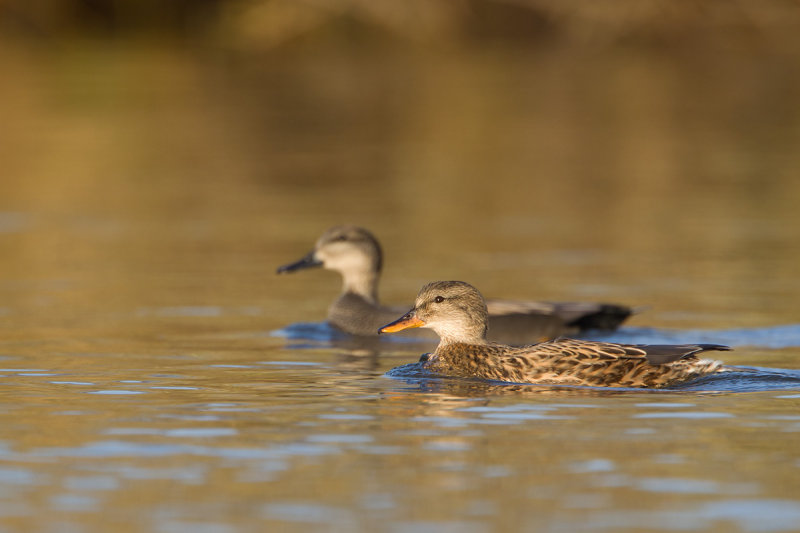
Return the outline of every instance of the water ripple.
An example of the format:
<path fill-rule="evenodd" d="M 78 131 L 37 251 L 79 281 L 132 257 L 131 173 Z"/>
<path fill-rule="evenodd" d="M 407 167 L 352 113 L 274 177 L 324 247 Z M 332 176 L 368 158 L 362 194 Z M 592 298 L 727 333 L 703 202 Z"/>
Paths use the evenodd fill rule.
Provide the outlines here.
<path fill-rule="evenodd" d="M 711 329 L 666 329 L 625 327 L 612 332 L 593 332 L 586 334 L 582 338 L 623 343 L 638 344 L 681 344 L 712 343 L 728 345 L 734 347 L 752 346 L 775 349 L 800 346 L 800 324 L 788 324 L 776 326 L 759 328 Z"/>
<path fill-rule="evenodd" d="M 718 373 L 663 389 L 637 389 L 616 387 L 592 387 L 584 386 L 517 383 L 461 378 L 432 373 L 424 368 L 421 363 L 412 363 L 393 368 L 387 372 L 384 376 L 404 381 L 422 391 L 436 392 L 446 386 L 454 387 L 458 386 L 462 392 L 471 392 L 475 395 L 485 394 L 490 390 L 497 392 L 505 391 L 510 392 L 516 391 L 532 393 L 556 390 L 568 390 L 602 393 L 649 392 L 689 391 L 700 392 L 752 392 L 793 389 L 800 389 L 800 370 L 772 368 L 733 366 L 727 367 L 731 371 Z M 691 407 L 691 404 L 677 404 L 681 407 Z"/>
<path fill-rule="evenodd" d="M 666 344 L 709 343 L 723 344 L 735 347 L 751 346 L 775 349 L 800 346 L 800 324 L 787 324 L 775 326 L 754 328 L 711 329 L 668 329 L 637 327 L 624 327 L 611 332 L 601 331 L 586 332 L 581 338 L 593 340 L 637 344 Z M 283 328 L 269 332 L 271 336 L 284 338 L 291 341 L 308 341 L 315 344 L 303 344 L 293 343 L 290 348 L 305 348 L 321 344 L 331 344 L 344 340 L 353 339 L 351 335 L 341 332 L 326 322 L 302 322 L 288 325 Z M 390 336 L 374 337 L 374 342 L 385 343 L 409 343 L 430 342 L 430 338 L 407 336 Z"/>
<path fill-rule="evenodd" d="M 306 502 L 274 502 L 265 505 L 262 509 L 264 518 L 283 521 L 301 523 L 312 523 L 329 525 L 332 523 L 339 525 L 343 522 L 348 523 L 353 522 L 353 526 L 355 526 L 354 518 L 351 511 L 343 508 Z"/>
<path fill-rule="evenodd" d="M 650 419 L 663 418 L 700 419 L 729 418 L 735 416 L 729 413 L 715 412 L 700 412 L 696 411 L 690 412 L 682 411 L 680 412 L 663 412 L 641 413 L 633 415 L 633 418 L 646 418 Z"/>
<path fill-rule="evenodd" d="M 633 509 L 623 512 L 604 512 L 596 513 L 578 523 L 565 523 L 561 525 L 560 531 L 579 531 L 586 530 L 586 524 L 591 524 L 588 529 L 616 531 L 635 528 L 650 529 L 657 523 L 662 530 L 690 531 L 706 530 L 725 525 L 724 530 L 735 529 L 739 531 L 768 533 L 797 531 L 797 525 L 800 521 L 800 505 L 797 501 L 776 499 L 728 499 L 708 503 L 694 507 L 673 509 L 661 512 L 642 511 Z"/>

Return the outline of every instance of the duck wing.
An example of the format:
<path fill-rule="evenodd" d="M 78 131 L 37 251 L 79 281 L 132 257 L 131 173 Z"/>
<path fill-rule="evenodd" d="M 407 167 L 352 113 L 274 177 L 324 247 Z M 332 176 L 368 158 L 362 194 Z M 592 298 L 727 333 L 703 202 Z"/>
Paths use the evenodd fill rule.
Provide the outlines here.
<path fill-rule="evenodd" d="M 707 351 L 728 351 L 732 350 L 729 346 L 714 344 L 685 344 L 681 345 L 633 345 L 644 351 L 647 359 L 650 364 L 657 365 L 667 364 L 676 361 L 694 356 L 699 353 Z"/>
<path fill-rule="evenodd" d="M 591 329 L 610 330 L 616 329 L 625 319 L 633 313 L 633 309 L 621 305 L 579 302 L 550 302 L 499 300 L 494 299 L 486 301 L 489 314 L 489 323 L 488 336 L 490 340 L 512 345 L 523 345 L 550 339 Z"/>
<path fill-rule="evenodd" d="M 555 340 L 517 349 L 518 353 L 525 353 L 539 354 L 549 357 L 557 356 L 574 358 L 576 361 L 638 359 L 653 365 L 663 365 L 686 359 L 694 358 L 696 354 L 707 351 L 731 351 L 729 346 L 714 344 L 649 345 L 643 344 L 635 345 L 588 341 L 572 339 L 557 339 Z"/>

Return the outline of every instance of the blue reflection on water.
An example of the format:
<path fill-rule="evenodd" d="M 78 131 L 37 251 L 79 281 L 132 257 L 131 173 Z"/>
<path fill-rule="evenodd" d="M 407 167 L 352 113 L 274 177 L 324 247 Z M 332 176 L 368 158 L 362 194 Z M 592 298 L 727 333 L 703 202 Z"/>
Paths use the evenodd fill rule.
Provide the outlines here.
<path fill-rule="evenodd" d="M 756 328 L 714 329 L 665 329 L 638 327 L 626 327 L 613 331 L 590 331 L 578 336 L 583 339 L 634 344 L 679 344 L 712 343 L 729 345 L 733 347 L 754 346 L 774 349 L 800 346 L 800 324 L 788 324 L 776 326 Z M 290 341 L 307 341 L 312 344 L 291 343 L 291 348 L 302 348 L 352 339 L 354 337 L 335 328 L 326 322 L 304 322 L 292 324 L 271 332 L 271 336 L 284 338 Z M 404 343 L 431 342 L 431 338 L 407 336 L 386 335 L 373 337 L 375 341 L 394 343 Z"/>
<path fill-rule="evenodd" d="M 300 502 L 275 502 L 264 505 L 262 512 L 265 518 L 270 519 L 291 522 L 328 524 L 340 522 L 344 521 L 349 523 L 352 519 L 352 511 L 344 508 L 302 501 Z"/>
<path fill-rule="evenodd" d="M 673 387 L 669 390 L 698 391 L 745 392 L 752 392 L 788 389 L 800 389 L 800 370 L 752 367 L 729 367 L 737 371 L 714 374 Z"/>
<path fill-rule="evenodd" d="M 431 343 L 432 339 L 424 335 L 414 336 L 413 332 L 396 335 L 387 335 L 364 337 L 355 336 L 342 332 L 326 322 L 301 322 L 292 324 L 280 329 L 270 332 L 271 336 L 284 338 L 290 341 L 308 341 L 312 344 L 301 344 L 294 342 L 288 347 L 300 349 L 321 344 L 334 343 L 356 339 L 385 343 L 417 343 L 422 342 Z"/>
<path fill-rule="evenodd" d="M 755 346 L 774 349 L 800 346 L 800 323 L 759 328 L 713 329 L 664 329 L 627 327 L 611 332 L 589 332 L 581 338 L 632 344 L 681 344 L 712 343 L 729 345 L 733 347 L 750 346 Z"/>
<path fill-rule="evenodd" d="M 344 340 L 351 336 L 338 330 L 326 322 L 301 322 L 292 324 L 280 329 L 270 332 L 271 336 L 286 338 L 288 340 L 307 340 L 319 342 L 329 342 L 335 340 Z"/>
<path fill-rule="evenodd" d="M 724 530 L 734 529 L 738 531 L 763 532 L 797 531 L 797 525 L 800 521 L 800 503 L 792 500 L 768 499 L 727 499 L 707 503 L 691 507 L 684 507 L 655 512 L 632 509 L 621 512 L 610 512 L 602 511 L 591 514 L 579 523 L 568 523 L 560 530 L 568 532 L 573 525 L 572 531 L 601 530 L 618 531 L 622 529 L 635 528 L 651 529 L 653 524 L 658 524 L 660 530 L 689 531 L 707 530 L 715 526 L 728 526 Z"/>
<path fill-rule="evenodd" d="M 10 467 L 2 467 L 0 470 L 0 483 L 14 485 L 30 485 L 38 483 L 38 477 L 32 472 L 26 469 Z"/>
<path fill-rule="evenodd" d="M 124 457 L 162 457 L 178 455 L 189 455 L 215 457 L 234 460 L 279 460 L 295 456 L 319 456 L 341 453 L 341 447 L 333 444 L 346 444 L 341 438 L 337 443 L 323 442 L 319 443 L 307 442 L 298 442 L 275 445 L 268 448 L 244 447 L 220 447 L 213 444 L 203 445 L 191 443 L 138 442 L 115 440 L 97 441 L 74 447 L 50 447 L 35 449 L 24 455 L 28 457 L 84 457 L 101 458 Z M 0 470 L 0 482 L 4 476 L 9 479 L 20 479 L 27 483 L 34 479 L 27 477 L 26 471 L 8 470 Z"/>

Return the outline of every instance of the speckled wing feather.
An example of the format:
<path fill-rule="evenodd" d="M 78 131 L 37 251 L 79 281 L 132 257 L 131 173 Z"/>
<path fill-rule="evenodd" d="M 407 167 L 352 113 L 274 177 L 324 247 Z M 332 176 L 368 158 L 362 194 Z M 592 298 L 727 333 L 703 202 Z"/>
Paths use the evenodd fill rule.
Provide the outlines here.
<path fill-rule="evenodd" d="M 514 382 L 627 387 L 661 387 L 718 371 L 722 365 L 718 361 L 700 360 L 694 354 L 707 350 L 723 350 L 728 348 L 716 345 L 626 345 L 566 339 L 558 339 L 553 341 L 517 348 L 500 345 L 480 345 L 452 344 L 438 349 L 427 364 L 434 371 L 451 374 Z M 653 357 L 664 362 L 654 363 L 649 360 L 649 348 L 653 350 Z"/>
<path fill-rule="evenodd" d="M 595 357 L 601 359 L 645 359 L 651 364 L 656 365 L 670 363 L 693 356 L 698 353 L 705 351 L 727 351 L 731 349 L 727 346 L 714 344 L 652 345 L 639 344 L 633 345 L 579 340 L 566 338 L 554 340 L 516 349 L 515 351 L 524 352 L 532 350 L 536 352 L 559 354 L 561 356 L 573 356 L 580 360 Z"/>

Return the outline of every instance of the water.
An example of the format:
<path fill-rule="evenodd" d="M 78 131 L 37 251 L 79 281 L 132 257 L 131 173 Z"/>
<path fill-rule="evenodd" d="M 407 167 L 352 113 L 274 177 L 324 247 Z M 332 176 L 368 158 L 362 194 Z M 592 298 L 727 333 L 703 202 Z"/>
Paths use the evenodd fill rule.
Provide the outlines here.
<path fill-rule="evenodd" d="M 495 53 L 399 56 L 389 68 L 381 58 L 331 55 L 224 67 L 160 49 L 77 49 L 46 56 L 4 54 L 7 84 L 0 85 L 6 126 L 0 134 L 3 164 L 0 199 L 0 531 L 211 533 L 282 531 L 482 532 L 487 531 L 796 531 L 800 520 L 800 329 L 798 123 L 793 107 L 800 81 L 796 65 L 769 76 L 780 62 L 722 54 L 707 77 L 697 79 L 707 57 L 683 63 L 632 54 L 592 56 L 591 61 Z M 429 341 L 352 342 L 321 324 L 339 285 L 335 274 L 316 270 L 278 278 L 273 269 L 306 253 L 324 227 L 343 222 L 363 223 L 381 238 L 388 258 L 380 296 L 388 303 L 409 306 L 421 284 L 436 279 L 465 279 L 491 297 L 614 301 L 642 309 L 620 332 L 596 338 L 634 342 L 721 342 L 736 347 L 718 357 L 749 370 L 660 392 L 498 384 L 385 373 L 432 349 Z"/>

